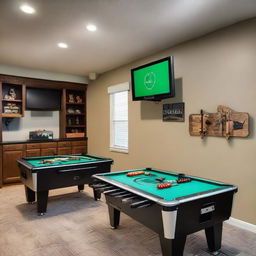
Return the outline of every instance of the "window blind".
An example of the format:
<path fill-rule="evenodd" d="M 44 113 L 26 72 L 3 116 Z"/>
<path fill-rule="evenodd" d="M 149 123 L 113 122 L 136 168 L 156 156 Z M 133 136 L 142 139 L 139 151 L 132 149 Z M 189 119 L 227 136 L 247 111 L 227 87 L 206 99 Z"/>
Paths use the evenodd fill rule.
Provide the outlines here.
<path fill-rule="evenodd" d="M 123 92 L 119 92 L 113 93 L 111 95 L 111 103 L 112 108 L 111 112 L 112 112 L 111 118 L 112 126 L 111 133 L 112 131 L 112 140 L 111 147 L 123 149 L 128 149 L 128 91 L 121 91 Z"/>

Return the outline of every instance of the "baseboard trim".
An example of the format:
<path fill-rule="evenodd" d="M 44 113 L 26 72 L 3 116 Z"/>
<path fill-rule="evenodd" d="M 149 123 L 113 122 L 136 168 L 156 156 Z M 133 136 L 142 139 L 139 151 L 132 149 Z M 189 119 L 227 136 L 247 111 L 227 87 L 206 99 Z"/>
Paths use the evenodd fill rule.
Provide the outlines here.
<path fill-rule="evenodd" d="M 238 227 L 245 230 L 250 231 L 254 233 L 256 233 L 256 225 L 246 222 L 242 221 L 241 220 L 230 217 L 230 219 L 225 222 L 227 223 L 234 226 Z"/>

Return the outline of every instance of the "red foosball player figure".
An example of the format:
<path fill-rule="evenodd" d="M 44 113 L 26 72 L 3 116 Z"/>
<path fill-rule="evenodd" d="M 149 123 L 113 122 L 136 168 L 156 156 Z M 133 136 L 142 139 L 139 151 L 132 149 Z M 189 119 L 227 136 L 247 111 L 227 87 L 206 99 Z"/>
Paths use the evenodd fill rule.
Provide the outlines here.
<path fill-rule="evenodd" d="M 159 189 L 169 188 L 173 185 L 170 183 L 161 183 L 157 185 L 158 190 Z"/>
<path fill-rule="evenodd" d="M 177 183 L 182 183 L 191 182 L 191 178 L 181 178 L 177 180 Z"/>

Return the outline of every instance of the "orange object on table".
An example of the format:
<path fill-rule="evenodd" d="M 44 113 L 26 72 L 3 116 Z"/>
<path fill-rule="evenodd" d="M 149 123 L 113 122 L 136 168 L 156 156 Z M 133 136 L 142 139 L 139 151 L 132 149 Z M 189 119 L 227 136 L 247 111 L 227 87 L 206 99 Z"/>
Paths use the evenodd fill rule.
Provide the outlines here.
<path fill-rule="evenodd" d="M 142 171 L 138 171 L 134 172 L 130 172 L 126 174 L 126 176 L 131 177 L 144 174 L 146 172 Z"/>

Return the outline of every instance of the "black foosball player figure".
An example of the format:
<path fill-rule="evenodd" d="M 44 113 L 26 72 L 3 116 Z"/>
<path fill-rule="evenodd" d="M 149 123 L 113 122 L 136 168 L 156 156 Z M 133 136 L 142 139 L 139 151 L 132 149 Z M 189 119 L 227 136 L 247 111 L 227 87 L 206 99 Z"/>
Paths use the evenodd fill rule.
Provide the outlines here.
<path fill-rule="evenodd" d="M 181 179 L 186 178 L 186 175 L 182 173 L 181 173 L 179 174 L 178 175 L 178 180 Z"/>

